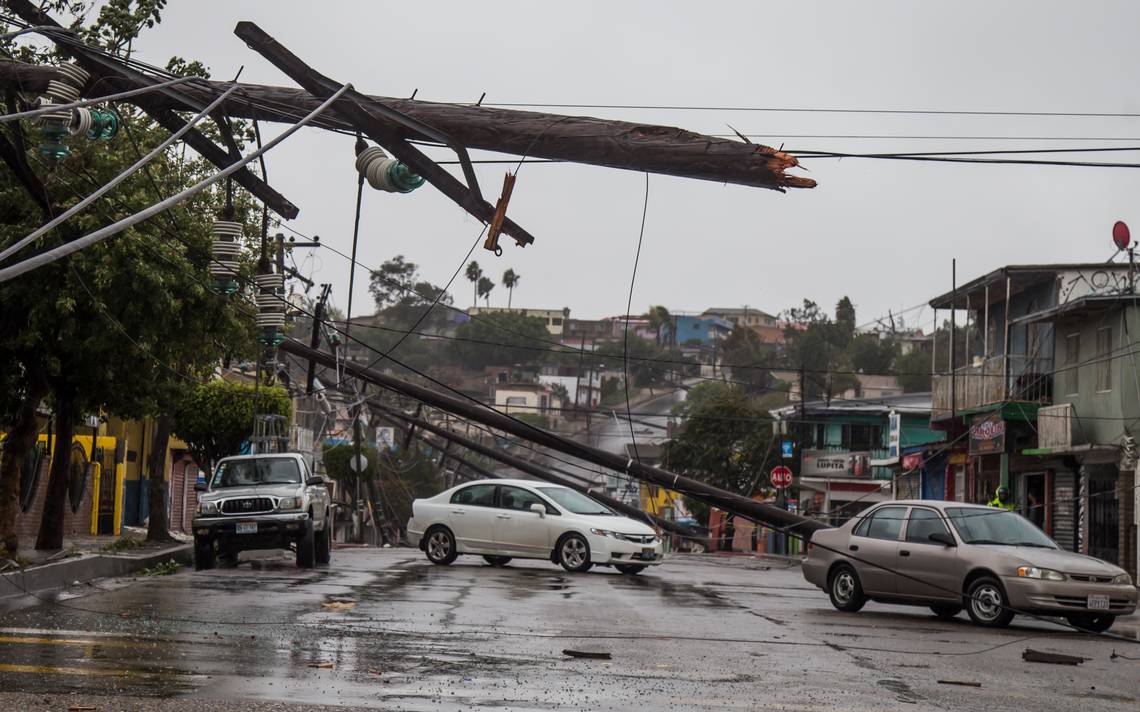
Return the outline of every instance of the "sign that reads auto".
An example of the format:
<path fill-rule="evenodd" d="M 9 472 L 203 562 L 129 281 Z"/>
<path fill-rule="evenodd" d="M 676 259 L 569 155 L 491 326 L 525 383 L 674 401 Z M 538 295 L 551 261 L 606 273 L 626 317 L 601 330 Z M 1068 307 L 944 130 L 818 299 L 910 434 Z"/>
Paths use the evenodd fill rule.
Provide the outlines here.
<path fill-rule="evenodd" d="M 975 416 L 972 421 L 969 433 L 969 454 L 987 454 L 1004 452 L 1005 446 L 1006 422 L 997 414 Z"/>
<path fill-rule="evenodd" d="M 870 473 L 870 452 L 833 451 L 823 450 L 804 450 L 801 463 L 801 477 L 868 477 Z"/>

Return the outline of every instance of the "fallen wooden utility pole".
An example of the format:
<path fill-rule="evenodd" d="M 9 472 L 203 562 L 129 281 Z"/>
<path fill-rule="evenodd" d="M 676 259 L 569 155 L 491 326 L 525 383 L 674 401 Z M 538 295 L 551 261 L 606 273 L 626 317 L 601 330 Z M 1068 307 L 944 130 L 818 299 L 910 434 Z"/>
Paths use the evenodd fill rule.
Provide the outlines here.
<path fill-rule="evenodd" d="M 367 97 L 446 133 L 467 148 L 535 158 L 578 163 L 779 190 L 815 187 L 815 180 L 785 173 L 799 165 L 795 156 L 766 146 L 700 134 L 675 127 L 586 117 L 407 99 L 372 95 Z M 229 117 L 291 124 L 320 103 L 319 99 L 303 89 L 243 83 L 239 92 L 223 104 L 222 111 Z M 168 94 L 155 94 L 147 101 L 149 110 L 196 111 L 233 84 L 217 81 L 187 84 Z M 12 61 L 0 61 L 0 86 L 41 93 L 56 74 L 55 67 L 33 66 Z M 84 87 L 83 98 L 94 98 L 146 85 L 131 76 L 107 76 Z M 360 127 L 337 111 L 313 123 L 322 128 L 356 132 Z M 408 139 L 429 140 L 401 127 Z"/>
<path fill-rule="evenodd" d="M 809 538 L 814 531 L 828 527 L 825 523 L 811 519 L 717 488 L 687 477 L 643 464 L 600 449 L 572 441 L 515 419 L 482 404 L 443 394 L 349 361 L 339 361 L 331 354 L 311 348 L 289 337 L 279 347 L 283 352 L 314 361 L 328 368 L 341 369 L 347 374 L 436 408 L 460 416 L 540 445 L 706 502 L 725 511 L 779 530 L 790 532 Z"/>
<path fill-rule="evenodd" d="M 493 459 L 534 477 L 578 491 L 631 518 L 645 521 L 669 532 L 687 538 L 703 541 L 707 538 L 689 527 L 672 522 L 612 498 L 600 491 L 586 487 L 567 478 L 555 475 L 547 470 L 527 461 L 452 432 L 422 419 L 407 414 L 382 402 L 376 398 L 369 398 L 366 402 L 371 408 L 390 419 L 397 419 L 443 438 L 467 449 Z M 448 456 L 457 459 L 455 455 Z"/>

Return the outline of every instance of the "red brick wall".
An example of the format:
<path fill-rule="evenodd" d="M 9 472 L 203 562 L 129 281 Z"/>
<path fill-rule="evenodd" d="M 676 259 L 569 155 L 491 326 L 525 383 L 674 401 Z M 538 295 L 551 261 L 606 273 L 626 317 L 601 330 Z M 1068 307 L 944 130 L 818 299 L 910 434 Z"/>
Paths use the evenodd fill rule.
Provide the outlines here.
<path fill-rule="evenodd" d="M 21 547 L 28 549 L 33 547 L 39 530 L 49 479 L 50 457 L 45 457 L 42 465 L 35 496 L 28 510 L 19 514 L 17 518 L 17 532 Z M 89 536 L 93 496 L 93 479 L 90 472 L 85 483 L 83 501 L 76 513 L 71 510 L 70 495 L 65 508 L 64 539 Z"/>

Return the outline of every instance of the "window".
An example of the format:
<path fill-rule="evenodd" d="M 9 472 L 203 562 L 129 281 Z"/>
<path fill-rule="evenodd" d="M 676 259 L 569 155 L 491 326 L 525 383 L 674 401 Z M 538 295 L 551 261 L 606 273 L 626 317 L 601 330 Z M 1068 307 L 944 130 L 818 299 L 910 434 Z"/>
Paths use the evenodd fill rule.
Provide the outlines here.
<path fill-rule="evenodd" d="M 538 490 L 562 507 L 575 514 L 594 515 L 614 515 L 615 513 L 607 507 L 591 498 L 576 491 L 563 487 L 537 487 Z"/>
<path fill-rule="evenodd" d="M 553 326 L 561 326 L 563 323 L 563 319 L 561 318 L 551 318 L 550 323 Z"/>
<path fill-rule="evenodd" d="M 871 519 L 870 517 L 862 517 L 853 532 L 854 535 L 863 537 L 867 536 L 867 531 L 870 525 Z"/>
<path fill-rule="evenodd" d="M 506 406 L 527 406 L 527 401 L 526 397 L 520 396 L 509 396 L 506 400 Z"/>
<path fill-rule="evenodd" d="M 451 504 L 462 504 L 466 505 L 490 507 L 494 506 L 496 485 L 486 484 L 477 484 L 459 490 L 452 495 Z"/>
<path fill-rule="evenodd" d="M 1111 355 L 1112 351 L 1112 327 L 1105 327 L 1097 330 L 1096 391 L 1101 392 L 1111 391 L 1112 387 L 1111 369 L 1112 365 Z"/>
<path fill-rule="evenodd" d="M 269 484 L 292 484 L 301 482 L 301 473 L 294 458 L 252 458 L 239 460 L 223 461 L 215 472 L 212 489 Z"/>
<path fill-rule="evenodd" d="M 1058 546 L 1039 529 L 1020 515 L 1014 512 L 980 507 L 964 508 L 947 508 L 946 514 L 967 544 L 986 544 L 1028 546 L 1057 550 Z"/>
<path fill-rule="evenodd" d="M 888 540 L 898 540 L 906 508 L 899 506 L 887 506 L 874 511 L 866 535 L 867 537 Z"/>
<path fill-rule="evenodd" d="M 502 508 L 521 511 L 529 511 L 532 504 L 542 504 L 546 509 L 548 513 L 553 513 L 553 509 L 537 495 L 522 488 L 509 486 L 501 486 L 500 491 L 499 507 Z"/>
<path fill-rule="evenodd" d="M 944 533 L 949 535 L 948 530 L 939 513 L 935 510 L 923 508 L 913 508 L 910 513 L 905 540 L 914 543 L 935 544 L 929 538 L 932 533 Z"/>
<path fill-rule="evenodd" d="M 1066 336 L 1065 342 L 1066 346 L 1065 355 L 1065 391 L 1067 395 L 1078 395 L 1080 391 L 1079 388 L 1079 370 L 1078 366 L 1080 359 L 1080 333 L 1073 333 Z"/>
<path fill-rule="evenodd" d="M 882 448 L 882 426 L 869 424 L 844 424 L 842 430 L 842 446 L 846 449 L 852 451 L 862 451 Z"/>

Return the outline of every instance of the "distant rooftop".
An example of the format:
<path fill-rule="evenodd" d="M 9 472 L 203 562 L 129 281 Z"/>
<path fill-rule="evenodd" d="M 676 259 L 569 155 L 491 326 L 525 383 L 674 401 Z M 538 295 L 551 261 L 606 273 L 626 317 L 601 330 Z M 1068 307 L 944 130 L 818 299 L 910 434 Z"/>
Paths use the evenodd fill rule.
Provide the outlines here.
<path fill-rule="evenodd" d="M 932 406 L 932 394 L 928 392 L 918 392 L 892 396 L 873 398 L 849 399 L 834 398 L 829 402 L 825 400 L 808 401 L 805 405 L 805 413 L 862 413 L 867 414 L 880 413 L 885 414 L 895 411 L 901 413 L 930 413 Z M 799 404 L 791 404 L 769 412 L 777 418 L 795 417 L 799 412 Z"/>

